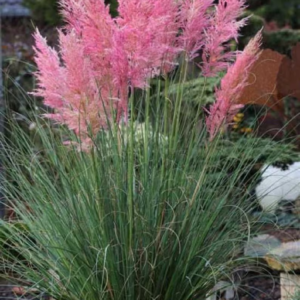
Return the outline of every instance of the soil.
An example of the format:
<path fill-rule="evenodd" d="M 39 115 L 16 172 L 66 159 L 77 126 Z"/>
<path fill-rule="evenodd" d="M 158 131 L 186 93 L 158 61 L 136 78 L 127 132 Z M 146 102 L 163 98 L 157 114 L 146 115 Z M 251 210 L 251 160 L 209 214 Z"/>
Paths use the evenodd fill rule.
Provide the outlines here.
<path fill-rule="evenodd" d="M 6 281 L 0 281 L 0 300 L 50 300 L 50 298 L 39 294 L 33 293 L 24 293 L 21 288 L 10 283 Z"/>
<path fill-rule="evenodd" d="M 269 269 L 265 274 L 261 274 L 253 272 L 247 273 L 246 277 L 242 281 L 235 300 L 280 300 L 281 296 L 280 290 L 280 286 L 279 273 L 275 273 L 270 270 Z"/>

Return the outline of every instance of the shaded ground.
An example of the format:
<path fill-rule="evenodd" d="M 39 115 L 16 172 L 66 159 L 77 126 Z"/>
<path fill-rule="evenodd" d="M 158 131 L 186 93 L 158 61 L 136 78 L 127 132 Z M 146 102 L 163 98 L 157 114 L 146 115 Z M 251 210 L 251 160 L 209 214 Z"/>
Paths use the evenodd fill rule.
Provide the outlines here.
<path fill-rule="evenodd" d="M 245 278 L 243 278 L 240 289 L 237 296 L 236 296 L 235 300 L 280 300 L 281 296 L 280 290 L 279 273 L 274 273 L 270 271 L 270 273 L 262 274 L 251 272 L 247 274 Z"/>
<path fill-rule="evenodd" d="M 279 274 L 268 274 L 260 275 L 257 273 L 252 272 L 245 274 L 245 278 L 242 278 L 241 288 L 235 298 L 235 300 L 280 300 L 280 295 Z M 17 294 L 12 290 L 17 287 L 9 283 L 2 281 L 0 284 L 0 300 L 49 300 L 52 298 L 41 295 L 33 294 Z"/>
<path fill-rule="evenodd" d="M 16 286 L 11 284 L 11 283 L 4 281 L 0 281 L 0 300 L 50 300 L 50 298 L 42 295 L 34 294 L 23 294 L 21 290 Z"/>

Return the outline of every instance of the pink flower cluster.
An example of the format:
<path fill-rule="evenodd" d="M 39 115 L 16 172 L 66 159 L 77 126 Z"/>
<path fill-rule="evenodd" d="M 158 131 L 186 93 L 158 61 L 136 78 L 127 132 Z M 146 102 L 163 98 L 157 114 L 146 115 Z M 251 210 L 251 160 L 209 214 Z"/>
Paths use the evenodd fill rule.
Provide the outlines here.
<path fill-rule="evenodd" d="M 207 131 L 209 132 L 210 140 L 213 140 L 223 125 L 225 128 L 233 120 L 234 115 L 244 106 L 236 103 L 243 89 L 247 84 L 249 70 L 257 59 L 260 53 L 261 39 L 261 31 L 259 31 L 255 37 L 251 40 L 242 52 L 238 52 L 235 63 L 229 67 L 227 73 L 222 79 L 220 88 L 216 90 L 216 102 L 210 107 L 209 116 L 206 120 Z"/>
<path fill-rule="evenodd" d="M 127 119 L 129 91 L 135 88 L 146 88 L 150 78 L 170 71 L 174 68 L 181 53 L 185 53 L 186 59 L 191 60 L 202 52 L 203 63 L 200 67 L 206 76 L 213 76 L 218 72 L 228 68 L 232 59 L 232 54 L 228 47 L 229 41 L 238 37 L 238 31 L 245 23 L 245 19 L 237 21 L 241 15 L 245 6 L 245 0 L 220 0 L 216 6 L 213 0 L 119 0 L 118 17 L 112 18 L 109 13 L 109 7 L 104 4 L 104 0 L 60 0 L 61 9 L 68 26 L 59 31 L 59 52 L 47 46 L 46 41 L 37 30 L 36 35 L 35 57 L 38 68 L 37 74 L 38 87 L 33 94 L 43 97 L 46 105 L 54 109 L 54 113 L 46 116 L 60 123 L 65 124 L 78 135 L 83 143 L 89 144 L 91 135 L 106 127 L 115 114 L 116 120 Z M 214 121 L 207 121 L 212 130 Z M 221 91 L 217 91 L 218 99 L 222 97 Z M 230 79 L 224 79 L 223 86 Z M 231 73 L 236 71 L 229 69 Z"/>

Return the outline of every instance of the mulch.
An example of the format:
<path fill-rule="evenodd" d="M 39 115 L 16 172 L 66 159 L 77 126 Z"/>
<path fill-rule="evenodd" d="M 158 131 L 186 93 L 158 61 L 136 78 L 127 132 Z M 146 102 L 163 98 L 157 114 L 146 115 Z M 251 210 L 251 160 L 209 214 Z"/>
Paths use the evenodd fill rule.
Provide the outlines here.
<path fill-rule="evenodd" d="M 246 277 L 242 280 L 237 294 L 235 300 L 280 300 L 281 296 L 280 287 L 279 273 L 271 272 L 273 271 L 269 270 L 265 274 L 261 274 L 253 272 L 247 273 Z"/>
<path fill-rule="evenodd" d="M 0 281 L 0 300 L 50 300 L 50 298 L 46 296 L 34 293 L 24 293 L 20 287 L 12 284 L 10 282 L 4 281 Z"/>

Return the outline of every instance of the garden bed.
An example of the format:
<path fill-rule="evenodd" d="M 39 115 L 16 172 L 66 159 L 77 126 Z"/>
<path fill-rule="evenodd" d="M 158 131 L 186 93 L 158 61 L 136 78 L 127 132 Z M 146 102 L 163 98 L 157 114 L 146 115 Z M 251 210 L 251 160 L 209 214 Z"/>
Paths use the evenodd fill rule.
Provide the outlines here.
<path fill-rule="evenodd" d="M 280 286 L 279 273 L 275 272 L 272 272 L 272 270 L 265 270 L 265 274 L 261 274 L 254 272 L 250 272 L 246 274 L 244 278 L 242 278 L 241 286 L 238 292 L 236 299 L 243 300 L 277 300 L 281 299 Z"/>

